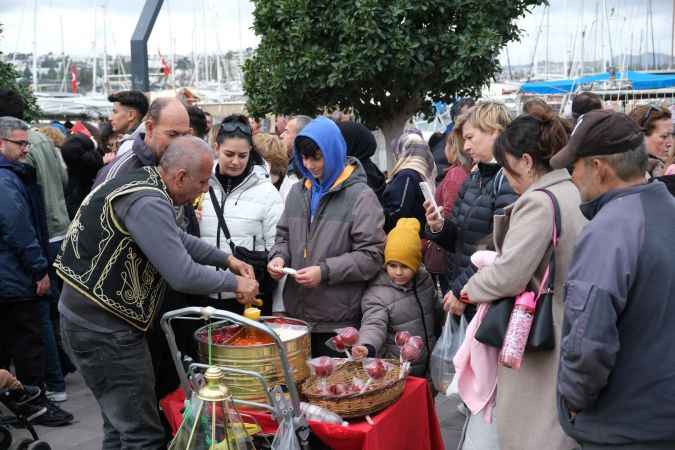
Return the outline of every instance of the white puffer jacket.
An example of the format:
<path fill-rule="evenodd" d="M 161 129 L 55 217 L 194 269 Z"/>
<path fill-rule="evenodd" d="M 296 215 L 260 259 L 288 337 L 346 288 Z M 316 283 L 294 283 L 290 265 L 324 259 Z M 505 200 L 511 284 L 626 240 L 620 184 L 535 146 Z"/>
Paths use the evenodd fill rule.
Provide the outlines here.
<path fill-rule="evenodd" d="M 256 165 L 248 176 L 234 189 L 226 197 L 222 186 L 215 175 L 211 176 L 209 182 L 222 206 L 225 222 L 235 245 L 258 251 L 270 250 L 274 244 L 277 223 L 283 213 L 283 201 L 278 191 L 271 182 L 268 174 L 263 166 Z M 200 227 L 201 239 L 212 245 L 217 246 L 216 234 L 218 229 L 218 220 L 209 192 L 204 197 L 202 205 L 202 217 L 200 221 Z M 231 251 L 224 234 L 220 229 L 220 248 L 229 253 Z"/>

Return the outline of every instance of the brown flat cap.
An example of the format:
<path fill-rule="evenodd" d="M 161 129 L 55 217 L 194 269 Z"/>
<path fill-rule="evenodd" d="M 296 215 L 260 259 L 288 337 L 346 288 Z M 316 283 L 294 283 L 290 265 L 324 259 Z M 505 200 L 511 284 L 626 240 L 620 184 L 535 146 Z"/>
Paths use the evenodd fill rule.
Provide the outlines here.
<path fill-rule="evenodd" d="M 580 116 L 566 146 L 561 149 L 550 161 L 551 167 L 555 169 L 568 167 L 578 159 L 583 157 L 615 154 L 629 151 L 638 147 L 644 141 L 644 136 L 639 126 L 625 114 L 607 110 L 594 110 Z"/>

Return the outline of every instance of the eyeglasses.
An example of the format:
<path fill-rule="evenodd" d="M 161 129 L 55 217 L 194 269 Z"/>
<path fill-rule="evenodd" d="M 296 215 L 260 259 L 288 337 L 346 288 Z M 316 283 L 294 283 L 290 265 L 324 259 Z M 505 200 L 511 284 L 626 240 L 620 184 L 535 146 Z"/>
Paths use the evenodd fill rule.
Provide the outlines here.
<path fill-rule="evenodd" d="M 641 126 L 644 128 L 650 117 L 653 112 L 661 112 L 661 109 L 656 107 L 652 105 L 649 105 L 649 107 L 645 113 L 643 117 L 641 122 Z"/>
<path fill-rule="evenodd" d="M 220 126 L 219 130 L 219 134 L 226 134 L 233 133 L 238 131 L 248 136 L 252 135 L 251 129 L 249 125 L 234 121 L 229 121 L 227 122 L 223 122 Z"/>
<path fill-rule="evenodd" d="M 25 140 L 14 140 L 6 138 L 1 138 L 2 140 L 13 143 L 21 148 L 26 148 L 31 146 L 30 142 Z"/>

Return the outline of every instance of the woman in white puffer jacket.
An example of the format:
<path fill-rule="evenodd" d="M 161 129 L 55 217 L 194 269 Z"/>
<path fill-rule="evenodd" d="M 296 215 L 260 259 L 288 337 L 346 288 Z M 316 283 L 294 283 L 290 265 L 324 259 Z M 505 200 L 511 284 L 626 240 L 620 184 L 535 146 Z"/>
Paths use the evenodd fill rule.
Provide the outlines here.
<path fill-rule="evenodd" d="M 210 188 L 218 203 L 219 208 L 214 206 L 210 192 L 205 195 L 202 201 L 200 227 L 201 239 L 228 252 L 231 250 L 223 231 L 218 225 L 218 219 L 216 211 L 221 210 L 234 245 L 257 251 L 266 251 L 272 248 L 276 233 L 276 225 L 283 211 L 283 200 L 271 181 L 263 160 L 253 148 L 251 130 L 245 116 L 227 116 L 221 124 L 217 139 L 217 163 L 209 183 Z M 238 313 L 242 313 L 242 306 L 235 301 L 232 293 L 223 293 L 219 295 L 226 301 L 218 306 Z M 271 310 L 271 299 L 265 299 L 264 312 Z"/>

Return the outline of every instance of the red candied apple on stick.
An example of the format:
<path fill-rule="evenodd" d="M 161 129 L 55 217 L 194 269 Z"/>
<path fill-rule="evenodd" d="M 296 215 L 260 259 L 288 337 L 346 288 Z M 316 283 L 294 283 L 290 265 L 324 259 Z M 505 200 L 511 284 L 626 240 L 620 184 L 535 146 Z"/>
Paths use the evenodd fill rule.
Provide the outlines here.
<path fill-rule="evenodd" d="M 402 364 L 400 374 L 400 378 L 402 378 L 409 372 L 410 368 L 412 362 L 417 361 L 420 357 L 422 352 L 421 347 L 418 347 L 415 343 L 411 342 L 412 338 L 402 347 L 400 357 Z"/>
<path fill-rule="evenodd" d="M 311 373 L 319 379 L 319 392 L 325 395 L 328 391 L 326 378 L 333 374 L 335 367 L 335 362 L 332 358 L 325 356 L 311 359 L 308 363 Z"/>
<path fill-rule="evenodd" d="M 337 352 L 344 352 L 346 355 L 348 360 L 352 359 L 349 348 L 355 345 L 358 341 L 359 334 L 357 329 L 353 327 L 348 327 L 335 330 L 337 335 L 331 338 L 326 341 L 326 346 Z"/>
<path fill-rule="evenodd" d="M 400 331 L 396 333 L 395 338 L 395 342 L 398 347 L 403 347 L 411 337 L 411 334 L 407 331 Z"/>
<path fill-rule="evenodd" d="M 391 368 L 390 365 L 381 359 L 377 358 L 368 358 L 363 361 L 363 367 L 367 374 L 369 378 L 368 380 L 360 392 L 365 392 L 371 384 L 375 381 L 383 379 Z"/>
<path fill-rule="evenodd" d="M 412 336 L 406 343 L 406 344 L 411 345 L 415 347 L 421 351 L 423 349 L 424 345 L 424 340 L 419 336 Z"/>

